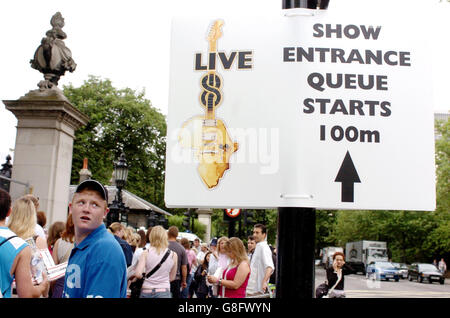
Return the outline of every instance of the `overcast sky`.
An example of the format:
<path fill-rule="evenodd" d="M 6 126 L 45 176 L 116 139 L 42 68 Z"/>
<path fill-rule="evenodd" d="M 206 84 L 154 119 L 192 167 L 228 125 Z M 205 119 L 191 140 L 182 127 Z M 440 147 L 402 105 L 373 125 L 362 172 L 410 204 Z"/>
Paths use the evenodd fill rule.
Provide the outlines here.
<path fill-rule="evenodd" d="M 56 1 L 44 0 L 34 1 L 16 0 L 0 2 L 0 100 L 18 99 L 29 91 L 37 88 L 37 83 L 43 78 L 41 73 L 31 68 L 29 62 L 46 31 L 50 29 L 50 17 L 59 10 L 65 19 L 66 46 L 71 49 L 77 68 L 74 73 L 68 73 L 59 81 L 59 87 L 71 83 L 75 86 L 80 86 L 89 74 L 111 79 L 116 88 L 128 87 L 138 90 L 145 89 L 147 98 L 163 113 L 167 114 L 169 83 L 170 28 L 172 16 L 201 15 L 209 16 L 213 19 L 232 14 L 243 15 L 273 15 L 281 14 L 281 0 L 126 0 L 94 0 L 88 1 L 60 0 Z M 448 83 L 450 42 L 450 4 L 445 1 L 433 0 L 331 0 L 330 8 L 339 5 L 340 9 L 353 9 L 358 6 L 399 10 L 399 21 L 412 10 L 421 10 L 426 4 L 429 14 L 423 14 L 423 20 L 416 22 L 431 25 L 434 31 L 430 36 L 433 40 L 430 49 L 430 59 L 433 65 L 434 108 L 436 112 L 448 112 L 450 108 L 450 88 Z M 0 164 L 4 163 L 5 155 L 14 153 L 9 149 L 14 148 L 17 121 L 14 115 L 5 109 L 4 103 L 0 103 Z"/>

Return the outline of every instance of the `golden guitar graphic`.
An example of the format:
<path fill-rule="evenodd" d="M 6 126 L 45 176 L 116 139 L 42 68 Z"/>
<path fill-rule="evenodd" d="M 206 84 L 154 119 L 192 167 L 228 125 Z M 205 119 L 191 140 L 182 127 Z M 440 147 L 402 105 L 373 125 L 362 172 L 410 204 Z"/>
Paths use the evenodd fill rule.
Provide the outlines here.
<path fill-rule="evenodd" d="M 182 126 L 178 139 L 181 146 L 194 150 L 199 163 L 197 170 L 206 186 L 210 189 L 217 186 L 225 171 L 229 169 L 229 161 L 230 157 L 238 148 L 238 143 L 233 142 L 227 131 L 225 124 L 215 116 L 215 110 L 221 103 L 223 99 L 222 93 L 220 89 L 222 85 L 222 80 L 215 70 L 209 70 L 202 78 L 200 83 L 203 90 L 200 95 L 200 102 L 205 109 L 205 115 L 196 116 L 185 122 Z M 217 53 L 217 41 L 222 35 L 221 29 L 224 23 L 222 20 L 217 20 L 213 23 L 207 38 L 209 45 L 209 53 Z"/>

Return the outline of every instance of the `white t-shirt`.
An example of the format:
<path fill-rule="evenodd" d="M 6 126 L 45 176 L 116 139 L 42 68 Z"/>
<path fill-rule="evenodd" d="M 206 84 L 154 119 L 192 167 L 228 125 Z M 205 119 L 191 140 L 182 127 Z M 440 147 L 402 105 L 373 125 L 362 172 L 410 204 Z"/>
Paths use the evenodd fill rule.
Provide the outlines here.
<path fill-rule="evenodd" d="M 142 254 L 144 250 L 143 248 L 137 248 L 134 253 L 133 256 L 132 261 L 132 265 L 131 263 L 130 267 L 134 268 L 137 264 L 139 260 L 139 259 Z M 148 250 L 150 247 L 150 243 L 146 243 L 145 248 Z"/>
<path fill-rule="evenodd" d="M 35 235 L 37 235 L 41 237 L 45 240 L 47 240 L 47 237 L 43 228 L 38 224 L 36 224 L 35 231 Z"/>

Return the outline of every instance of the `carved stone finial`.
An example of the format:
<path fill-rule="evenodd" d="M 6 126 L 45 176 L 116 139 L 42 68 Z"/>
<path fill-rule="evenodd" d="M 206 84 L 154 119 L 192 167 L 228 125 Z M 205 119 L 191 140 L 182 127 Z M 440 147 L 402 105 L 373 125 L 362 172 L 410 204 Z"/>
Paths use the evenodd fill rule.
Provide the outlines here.
<path fill-rule="evenodd" d="M 40 46 L 37 49 L 34 55 L 34 59 L 30 60 L 31 67 L 39 71 L 44 74 L 44 81 L 39 82 L 38 86 L 41 91 L 52 88 L 57 85 L 60 78 L 67 71 L 73 72 L 76 68 L 76 64 L 72 58 L 70 49 L 66 47 L 63 41 L 68 36 L 61 30 L 64 26 L 64 19 L 59 11 L 51 18 L 50 24 L 52 25 L 52 29 L 46 32 L 46 37 L 42 38 Z"/>
<path fill-rule="evenodd" d="M 83 166 L 81 170 L 79 172 L 80 177 L 79 179 L 79 183 L 80 183 L 86 180 L 91 178 L 92 174 L 90 170 L 88 170 L 88 158 L 84 158 L 83 161 Z"/>

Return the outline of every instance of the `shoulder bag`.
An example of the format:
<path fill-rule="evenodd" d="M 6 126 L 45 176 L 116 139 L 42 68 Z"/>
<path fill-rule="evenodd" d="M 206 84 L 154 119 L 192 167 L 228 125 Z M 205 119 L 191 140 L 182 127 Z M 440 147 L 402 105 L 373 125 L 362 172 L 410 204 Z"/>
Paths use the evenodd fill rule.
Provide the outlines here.
<path fill-rule="evenodd" d="M 141 278 L 130 284 L 131 295 L 130 298 L 139 298 L 141 293 L 142 288 L 144 281 L 156 272 L 166 260 L 170 254 L 171 250 L 169 248 L 161 260 L 151 271 L 146 274 Z"/>

